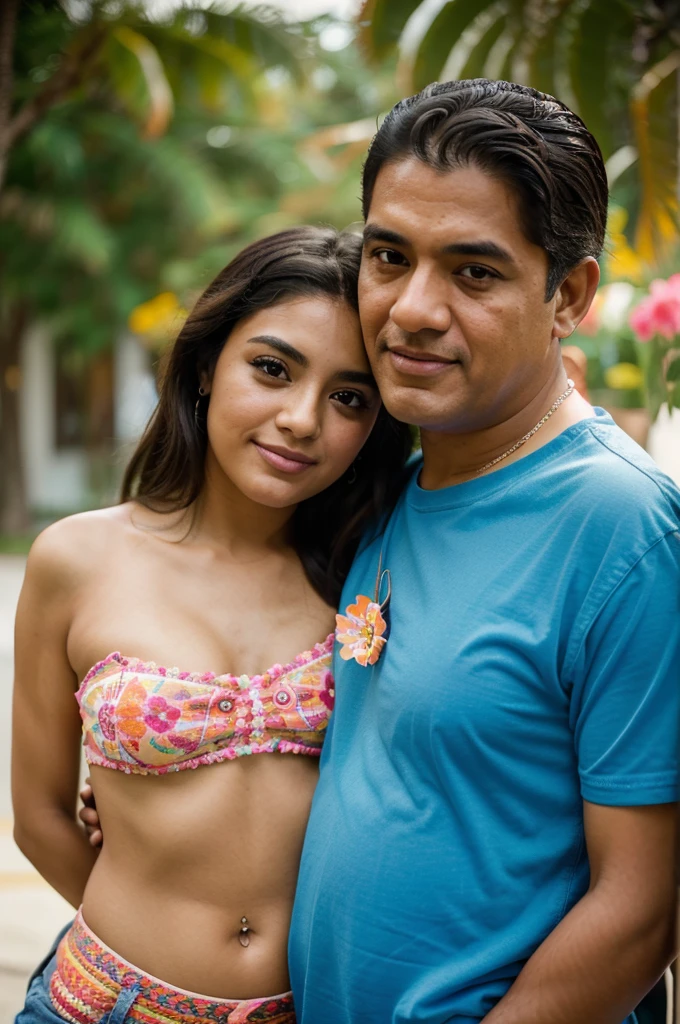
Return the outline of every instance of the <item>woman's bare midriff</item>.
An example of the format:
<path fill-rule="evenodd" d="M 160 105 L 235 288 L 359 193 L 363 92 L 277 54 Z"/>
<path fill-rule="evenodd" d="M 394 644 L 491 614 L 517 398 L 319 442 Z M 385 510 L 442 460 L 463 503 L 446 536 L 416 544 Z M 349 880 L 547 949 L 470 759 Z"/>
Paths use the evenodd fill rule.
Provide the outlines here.
<path fill-rule="evenodd" d="M 318 772 L 318 757 L 296 754 L 260 753 L 160 775 L 127 774 L 116 769 L 92 766 L 90 775 L 104 838 L 102 850 L 88 879 L 83 898 L 84 922 L 106 946 L 136 967 L 173 986 L 216 998 L 248 1000 L 288 991 L 287 940 L 302 846 Z M 330 633 L 334 612 L 314 593 L 294 553 L 244 546 L 244 550 L 185 541 L 186 525 L 174 533 L 163 518 L 130 504 L 89 514 L 84 526 L 96 530 L 96 572 L 85 566 L 68 637 L 68 656 L 77 680 L 108 652 L 118 650 L 145 660 L 201 672 L 261 673 L 265 666 L 289 662 Z M 247 946 L 238 941 L 246 917 Z"/>
<path fill-rule="evenodd" d="M 217 998 L 250 999 L 288 991 L 287 940 L 303 839 L 318 772 L 317 757 L 273 753 L 252 755 L 161 776 L 130 775 L 110 769 L 92 767 L 91 777 L 105 840 L 84 894 L 83 917 L 88 927 L 113 951 L 140 969 L 176 987 Z"/>

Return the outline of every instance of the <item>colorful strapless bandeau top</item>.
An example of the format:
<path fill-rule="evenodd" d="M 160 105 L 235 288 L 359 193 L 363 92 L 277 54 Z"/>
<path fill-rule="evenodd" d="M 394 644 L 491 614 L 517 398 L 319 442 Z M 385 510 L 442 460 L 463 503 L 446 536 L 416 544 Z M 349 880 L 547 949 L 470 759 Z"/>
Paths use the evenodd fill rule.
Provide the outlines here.
<path fill-rule="evenodd" d="M 330 669 L 333 633 L 324 642 L 297 656 L 288 666 L 275 665 L 260 676 L 185 672 L 113 653 L 90 669 L 76 694 L 83 723 L 83 744 L 87 763 L 132 773 L 159 775 L 255 753 L 274 752 L 319 755 L 334 702 L 334 684 Z"/>

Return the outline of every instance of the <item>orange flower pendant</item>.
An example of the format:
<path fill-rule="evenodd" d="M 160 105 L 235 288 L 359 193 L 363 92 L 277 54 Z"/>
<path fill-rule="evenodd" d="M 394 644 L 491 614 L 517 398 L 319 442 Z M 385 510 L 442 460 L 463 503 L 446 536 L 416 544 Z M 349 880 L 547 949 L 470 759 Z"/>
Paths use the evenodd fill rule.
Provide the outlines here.
<path fill-rule="evenodd" d="M 375 664 L 380 657 L 388 638 L 389 629 L 386 617 L 391 591 L 390 575 L 388 570 L 381 571 L 382 560 L 381 556 L 376 583 L 376 591 L 374 601 L 362 594 L 356 596 L 356 603 L 348 605 L 344 615 L 337 613 L 336 618 L 336 641 L 341 644 L 340 657 L 344 660 L 354 660 L 363 667 Z M 382 579 L 387 577 L 388 593 L 383 603 L 379 603 L 379 595 Z"/>

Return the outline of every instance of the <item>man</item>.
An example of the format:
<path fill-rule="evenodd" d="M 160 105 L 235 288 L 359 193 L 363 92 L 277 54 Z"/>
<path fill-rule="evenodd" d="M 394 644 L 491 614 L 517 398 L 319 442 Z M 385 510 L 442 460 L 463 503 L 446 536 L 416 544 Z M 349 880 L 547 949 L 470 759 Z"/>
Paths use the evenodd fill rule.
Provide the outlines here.
<path fill-rule="evenodd" d="M 360 286 L 361 317 L 367 349 L 385 404 L 392 414 L 421 428 L 422 450 L 399 505 L 382 533 L 361 549 L 345 586 L 339 619 L 342 650 L 335 660 L 336 700 L 304 851 L 290 942 L 290 962 L 299 1024 L 621 1024 L 672 957 L 680 600 L 680 493 L 605 414 L 591 408 L 566 379 L 558 348 L 587 312 L 597 286 L 607 207 L 606 177 L 599 147 L 578 118 L 552 98 L 514 84 L 477 80 L 432 86 L 393 108 L 373 141 L 364 170 L 365 251 Z"/>

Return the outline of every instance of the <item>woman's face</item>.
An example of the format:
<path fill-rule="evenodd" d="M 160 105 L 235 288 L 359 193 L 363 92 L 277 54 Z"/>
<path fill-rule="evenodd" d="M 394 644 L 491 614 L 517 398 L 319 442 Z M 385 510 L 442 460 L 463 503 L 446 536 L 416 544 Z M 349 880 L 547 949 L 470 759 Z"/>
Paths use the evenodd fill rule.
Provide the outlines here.
<path fill-rule="evenodd" d="M 381 404 L 364 349 L 357 313 L 347 303 L 323 295 L 289 299 L 242 320 L 233 329 L 217 361 L 212 380 L 202 379 L 203 386 L 210 391 L 207 419 L 209 454 L 232 484 L 253 501 L 270 507 L 285 508 L 317 494 L 337 480 L 351 465 L 372 430 Z"/>

